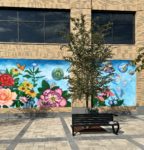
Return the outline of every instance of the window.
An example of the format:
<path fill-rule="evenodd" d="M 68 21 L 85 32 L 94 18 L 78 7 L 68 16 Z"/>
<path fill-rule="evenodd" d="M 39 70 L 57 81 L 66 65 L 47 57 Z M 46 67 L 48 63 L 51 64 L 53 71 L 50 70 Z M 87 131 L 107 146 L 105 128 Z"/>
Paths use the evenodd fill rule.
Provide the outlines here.
<path fill-rule="evenodd" d="M 66 10 L 56 10 L 36 9 L 10 9 L 2 8 L 4 9 L 0 9 L 0 42 L 18 42 L 39 43 L 64 43 L 69 42 L 65 39 L 64 39 L 62 34 L 59 33 L 64 32 L 65 34 L 70 32 L 70 11 Z"/>
<path fill-rule="evenodd" d="M 133 12 L 111 12 L 107 11 L 102 12 L 98 11 L 93 11 L 92 16 L 92 21 L 98 25 L 103 25 L 108 23 L 109 21 L 111 24 L 111 28 L 108 32 L 107 36 L 105 38 L 105 42 L 109 44 L 134 44 L 135 40 L 134 36 L 135 20 L 135 13 Z"/>

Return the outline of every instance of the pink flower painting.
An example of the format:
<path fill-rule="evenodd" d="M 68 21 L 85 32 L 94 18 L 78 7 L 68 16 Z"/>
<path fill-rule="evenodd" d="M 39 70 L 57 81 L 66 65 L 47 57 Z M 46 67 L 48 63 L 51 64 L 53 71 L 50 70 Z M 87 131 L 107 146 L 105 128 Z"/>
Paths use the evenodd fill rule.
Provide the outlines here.
<path fill-rule="evenodd" d="M 38 101 L 38 106 L 41 107 L 62 107 L 66 106 L 67 102 L 65 98 L 63 97 L 62 96 L 62 90 L 60 88 L 53 90 L 49 89 L 45 90 L 42 95 L 41 95 L 39 100 Z"/>
<path fill-rule="evenodd" d="M 15 100 L 17 96 L 18 95 L 14 92 L 10 92 L 12 91 L 9 89 L 5 89 L 1 88 L 0 91 L 0 106 L 5 106 L 3 105 L 8 106 L 12 105 L 14 99 Z"/>

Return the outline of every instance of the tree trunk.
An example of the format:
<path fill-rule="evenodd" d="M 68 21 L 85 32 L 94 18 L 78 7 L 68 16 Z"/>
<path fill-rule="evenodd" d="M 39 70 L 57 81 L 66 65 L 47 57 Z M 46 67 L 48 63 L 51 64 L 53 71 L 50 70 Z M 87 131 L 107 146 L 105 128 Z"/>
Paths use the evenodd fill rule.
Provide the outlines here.
<path fill-rule="evenodd" d="M 93 108 L 93 99 L 94 97 L 92 93 L 91 98 L 91 108 Z"/>
<path fill-rule="evenodd" d="M 88 98 L 89 98 L 88 94 L 86 94 L 86 108 L 88 108 Z"/>

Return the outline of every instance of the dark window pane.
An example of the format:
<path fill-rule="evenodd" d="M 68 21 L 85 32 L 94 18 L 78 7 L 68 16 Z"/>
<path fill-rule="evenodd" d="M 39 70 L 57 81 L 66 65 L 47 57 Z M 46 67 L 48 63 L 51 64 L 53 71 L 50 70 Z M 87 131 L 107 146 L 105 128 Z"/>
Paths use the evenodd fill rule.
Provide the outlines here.
<path fill-rule="evenodd" d="M 53 22 L 57 21 L 64 22 L 69 22 L 70 20 L 70 13 L 66 11 L 49 11 L 45 13 L 45 21 L 55 21 Z"/>
<path fill-rule="evenodd" d="M 19 41 L 22 42 L 28 42 L 43 43 L 44 41 L 44 30 L 43 26 L 44 27 L 43 23 L 35 22 L 30 22 L 32 23 L 28 22 L 24 23 L 21 22 L 19 25 Z"/>
<path fill-rule="evenodd" d="M 46 22 L 45 27 L 45 42 L 52 43 L 58 43 L 56 42 L 60 43 L 64 43 L 68 41 L 65 39 L 64 38 L 63 34 L 68 34 L 69 32 L 69 27 L 70 29 L 69 24 L 70 23 L 55 22 Z"/>
<path fill-rule="evenodd" d="M 107 32 L 110 33 L 105 38 L 105 42 L 111 44 L 133 44 L 134 42 L 134 13 L 132 12 L 110 12 L 104 11 L 106 12 L 101 12 L 97 11 L 99 12 L 93 12 L 92 20 L 93 20 L 95 24 L 97 24 L 101 26 L 109 22 L 111 23 L 111 31 Z M 99 19 L 96 18 L 98 17 Z"/>
<path fill-rule="evenodd" d="M 92 15 L 93 21 L 97 24 L 106 24 L 110 22 L 111 22 L 111 13 L 101 13 L 97 12 L 99 13 L 93 13 L 93 17 Z"/>
<path fill-rule="evenodd" d="M 17 34 L 18 36 L 17 29 L 17 23 L 15 22 L 5 21 L 1 21 L 0 24 L 0 42 L 17 42 L 17 36 L 18 38 Z"/>
<path fill-rule="evenodd" d="M 67 41 L 65 40 L 64 40 L 62 35 L 60 35 L 60 32 L 65 31 L 65 33 L 69 33 L 70 31 L 70 12 L 66 10 L 56 10 L 36 9 L 16 9 L 12 8 L 8 9 L 9 8 L 4 8 L 0 10 L 0 38 L 1 42 L 14 42 L 12 41 L 19 42 L 42 43 L 48 42 L 55 43 L 62 43 Z"/>
<path fill-rule="evenodd" d="M 112 29 L 113 28 L 109 29 L 106 33 L 104 39 L 106 44 L 107 43 L 113 43 L 113 42 Z"/>
<path fill-rule="evenodd" d="M 18 14 L 19 14 L 19 21 L 44 21 L 44 13 L 42 11 L 38 10 L 20 10 Z"/>
<path fill-rule="evenodd" d="M 132 33 L 133 29 L 133 26 L 131 25 L 115 25 L 113 28 L 113 43 L 118 44 L 116 43 L 123 44 L 129 43 L 129 44 L 133 43 L 133 31 Z"/>
<path fill-rule="evenodd" d="M 8 20 L 13 21 L 17 20 L 17 11 L 15 10 L 6 10 L 8 9 L 4 10 L 3 9 L 1 10 L 0 11 L 0 20 Z"/>
<path fill-rule="evenodd" d="M 133 20 L 133 16 L 134 18 L 133 14 L 123 14 L 119 13 L 121 14 L 113 14 L 112 17 L 112 22 L 115 24 L 133 24 L 134 23 Z"/>

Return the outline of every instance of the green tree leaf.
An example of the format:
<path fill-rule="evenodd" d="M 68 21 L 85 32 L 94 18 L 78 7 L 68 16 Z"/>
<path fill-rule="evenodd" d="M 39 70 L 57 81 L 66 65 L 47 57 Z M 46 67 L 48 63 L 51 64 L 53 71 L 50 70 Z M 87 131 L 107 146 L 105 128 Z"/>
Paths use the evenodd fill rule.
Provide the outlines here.
<path fill-rule="evenodd" d="M 70 74 L 72 75 L 68 76 L 69 88 L 70 93 L 71 91 L 72 99 L 77 99 L 82 98 L 86 100 L 86 104 L 88 108 L 88 104 L 90 98 L 91 100 L 92 108 L 94 104 L 93 100 L 97 96 L 98 96 L 99 93 L 103 93 L 104 91 L 108 90 L 108 85 L 112 80 L 112 74 L 114 70 L 115 69 L 111 68 L 112 72 L 104 74 L 101 72 L 104 71 L 102 64 L 111 63 L 107 61 L 111 59 L 112 59 L 113 54 L 111 48 L 110 50 L 110 45 L 106 45 L 104 39 L 110 28 L 110 24 L 103 25 L 99 26 L 92 23 L 91 29 L 87 29 L 87 23 L 86 19 L 84 15 L 80 15 L 82 16 L 79 18 L 71 18 L 71 19 L 73 26 L 74 32 L 69 32 L 71 33 L 67 36 L 64 37 L 68 37 L 69 42 L 67 45 L 63 45 L 61 46 L 61 50 L 66 49 L 68 49 L 66 50 L 72 54 L 68 56 L 63 56 L 63 58 L 71 64 L 69 70 Z M 99 106 L 105 106 L 104 102 L 100 102 Z"/>

